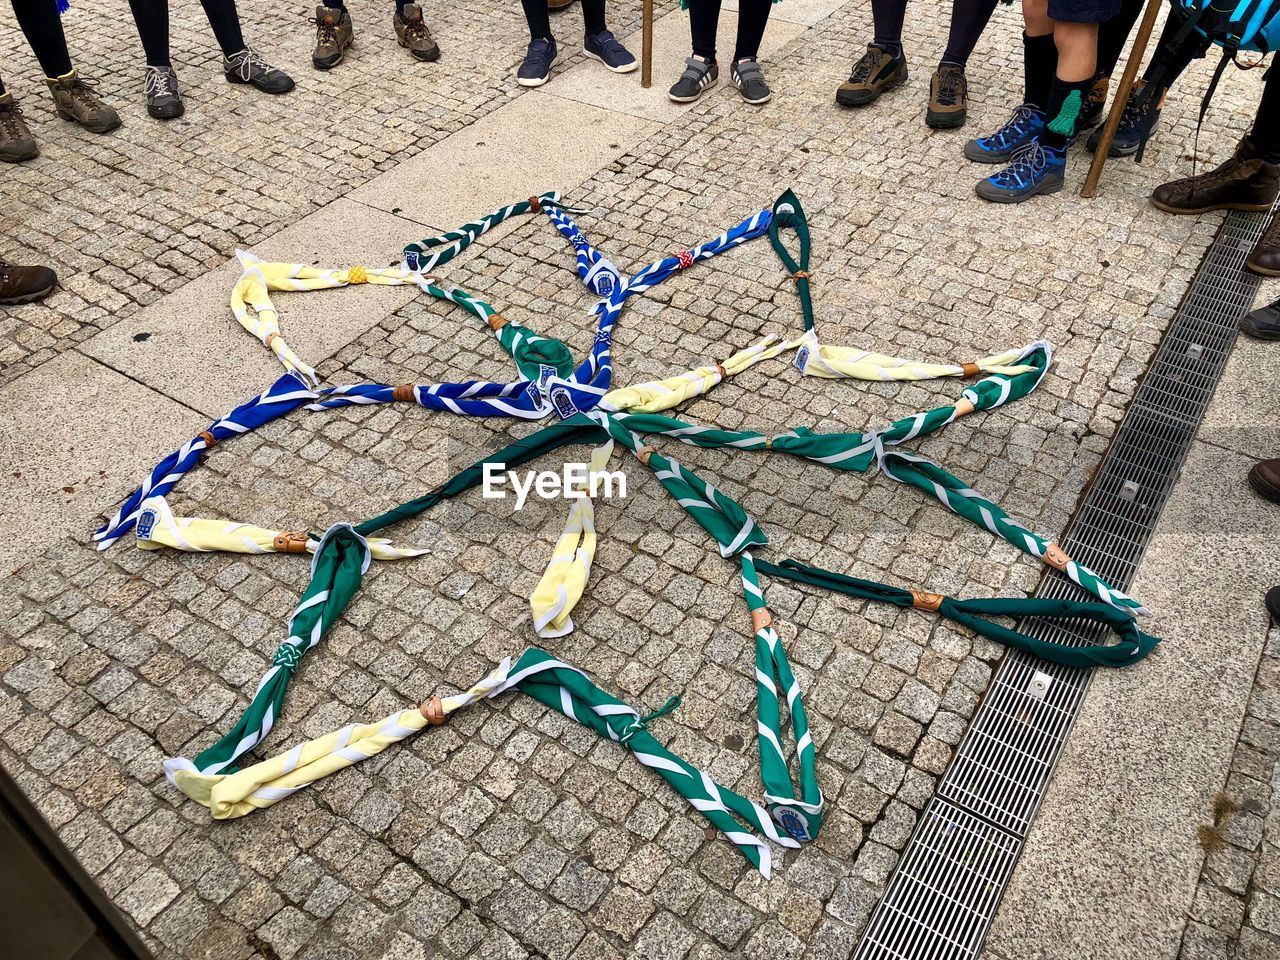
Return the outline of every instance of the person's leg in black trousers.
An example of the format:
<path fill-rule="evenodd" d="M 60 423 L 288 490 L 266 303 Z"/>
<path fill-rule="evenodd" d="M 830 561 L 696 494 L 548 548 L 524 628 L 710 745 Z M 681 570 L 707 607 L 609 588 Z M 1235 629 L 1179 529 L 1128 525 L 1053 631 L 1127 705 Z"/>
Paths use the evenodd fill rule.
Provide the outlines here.
<path fill-rule="evenodd" d="M 523 86 L 539 86 L 549 78 L 550 70 L 559 59 L 557 43 L 552 35 L 546 0 L 522 0 L 522 5 L 530 32 L 530 42 L 525 58 L 517 72 L 517 82 Z M 638 63 L 607 27 L 605 19 L 606 0 L 582 0 L 584 31 L 583 49 L 586 54 L 616 73 L 628 73 L 638 69 Z"/>
<path fill-rule="evenodd" d="M 312 56 L 313 66 L 321 71 L 331 69 L 343 61 L 346 50 L 354 45 L 354 24 L 344 0 L 321 0 L 321 4 L 315 8 L 315 16 L 309 21 L 316 25 L 316 41 Z M 394 0 L 392 24 L 399 45 L 408 50 L 415 60 L 433 62 L 440 58 L 440 49 L 426 25 L 421 5 L 410 0 Z M 203 0 L 212 23 L 214 14 L 209 8 L 231 0 Z"/>
<path fill-rule="evenodd" d="M 1267 73 L 1266 84 L 1253 126 L 1247 140 L 1260 160 L 1280 175 L 1280 73 L 1272 63 Z M 1246 262 L 1247 267 L 1253 272 L 1272 277 L 1280 277 L 1280 215 L 1274 216 L 1270 224 Z M 1280 301 L 1274 306 L 1280 321 Z M 1280 329 L 1278 329 L 1276 338 L 1280 339 Z"/>
<path fill-rule="evenodd" d="M 846 107 L 864 107 L 874 102 L 883 94 L 905 82 L 908 77 L 907 63 L 902 42 L 902 34 L 907 4 L 907 0 L 872 0 L 873 38 L 866 51 L 854 64 L 848 79 L 839 86 L 836 92 L 836 103 Z"/>
<path fill-rule="evenodd" d="M 719 78 L 719 66 L 717 60 L 716 37 L 721 6 L 720 0 L 689 0 L 690 24 L 693 56 L 686 61 L 686 69 L 668 95 L 674 102 L 688 102 L 696 99 Z M 748 103 L 761 105 L 772 97 L 758 61 L 759 49 L 768 21 L 772 0 L 740 0 L 738 14 L 738 28 L 731 73 L 735 85 Z"/>
<path fill-rule="evenodd" d="M 184 113 L 177 77 L 170 60 L 168 0 L 128 0 L 145 54 L 144 91 L 148 112 L 154 118 L 163 120 L 172 119 Z M 293 81 L 285 74 L 268 63 L 244 42 L 235 0 L 202 0 L 202 5 L 223 55 L 223 71 L 229 82 L 252 85 L 266 93 L 284 93 L 294 88 Z"/>
<path fill-rule="evenodd" d="M 952 129 L 962 127 L 967 119 L 968 79 L 966 73 L 968 60 L 994 12 L 997 0 L 955 0 L 952 7 L 948 43 L 930 82 L 930 97 L 926 108 L 925 121 L 928 126 L 935 129 Z"/>
<path fill-rule="evenodd" d="M 104 133 L 120 126 L 119 114 L 99 98 L 91 83 L 87 83 L 72 66 L 60 17 L 55 0 L 11 0 L 15 16 L 42 69 L 54 99 L 57 112 L 64 119 L 73 121 L 91 132 Z M 11 122 L 17 115 L 16 103 L 9 97 L 6 101 L 11 109 L 5 111 Z M 14 139 L 23 140 L 16 126 L 10 126 L 10 133 Z M 35 149 L 33 140 L 30 149 Z"/>
<path fill-rule="evenodd" d="M 758 105 L 768 102 L 772 95 L 758 60 L 759 49 L 767 24 L 773 0 L 739 0 L 738 23 L 734 56 L 730 71 L 732 80 L 746 103 Z"/>
<path fill-rule="evenodd" d="M 1142 77 L 1134 86 L 1122 108 L 1122 117 L 1110 147 L 1109 157 L 1135 156 L 1155 133 L 1168 91 L 1193 60 L 1203 56 L 1208 42 L 1195 33 L 1178 44 L 1177 36 L 1184 21 L 1172 13 L 1168 18 Z M 1099 40 L 1099 76 L 1091 92 L 1086 119 L 1095 122 L 1100 117 L 1109 84 L 1131 30 L 1142 9 L 1142 0 L 1124 0 L 1120 14 L 1101 26 Z M 1087 143 L 1089 151 L 1097 151 L 1104 129 L 1103 124 L 1093 131 Z M 1146 90 L 1153 83 L 1156 89 Z"/>

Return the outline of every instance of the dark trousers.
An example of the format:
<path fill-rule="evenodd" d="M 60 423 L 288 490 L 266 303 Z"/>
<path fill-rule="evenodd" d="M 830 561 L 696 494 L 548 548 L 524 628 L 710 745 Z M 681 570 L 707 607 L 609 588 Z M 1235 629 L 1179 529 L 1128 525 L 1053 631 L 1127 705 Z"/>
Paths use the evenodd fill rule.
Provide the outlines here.
<path fill-rule="evenodd" d="M 767 23 L 773 0 L 739 0 L 738 25 L 734 61 L 756 58 Z M 708 61 L 716 61 L 716 36 L 722 0 L 690 0 L 689 7 L 693 54 Z"/>
<path fill-rule="evenodd" d="M 522 4 L 530 32 L 531 39 L 553 39 L 546 0 L 522 0 Z M 584 22 L 584 32 L 588 35 L 596 34 L 606 29 L 605 20 L 605 12 L 606 0 L 582 0 L 581 4 Z"/>
<path fill-rule="evenodd" d="M 169 0 L 129 0 L 130 5 L 142 44 L 148 66 L 170 66 L 169 35 Z M 244 50 L 246 45 L 242 35 L 235 0 L 200 0 L 221 50 L 226 57 Z"/>
<path fill-rule="evenodd" d="M 11 0 L 18 23 L 29 43 L 46 77 L 52 78 L 68 74 L 72 68 L 65 37 L 55 0 Z M 0 85 L 0 93 L 4 87 Z"/>

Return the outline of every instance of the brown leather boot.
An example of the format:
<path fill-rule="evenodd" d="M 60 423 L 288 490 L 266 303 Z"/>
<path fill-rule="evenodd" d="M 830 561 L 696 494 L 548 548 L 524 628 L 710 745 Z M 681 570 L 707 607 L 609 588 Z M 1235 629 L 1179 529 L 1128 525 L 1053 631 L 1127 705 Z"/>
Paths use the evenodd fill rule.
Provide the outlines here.
<path fill-rule="evenodd" d="M 393 14 L 393 24 L 400 46 L 407 48 L 416 60 L 429 62 L 438 60 L 440 56 L 440 49 L 432 37 L 425 23 L 420 6 L 412 2 L 403 6 L 403 17 L 399 11 Z"/>
<path fill-rule="evenodd" d="M 27 303 L 39 300 L 48 295 L 58 283 L 56 273 L 46 266 L 25 266 L 13 265 L 0 258 L 0 304 L 11 305 Z"/>
<path fill-rule="evenodd" d="M 9 162 L 19 162 L 31 159 L 37 156 L 39 152 L 34 138 L 23 120 L 21 108 L 10 92 L 0 93 L 0 161 Z"/>
<path fill-rule="evenodd" d="M 1205 174 L 1170 182 L 1157 187 L 1151 197 L 1151 204 L 1166 212 L 1176 214 L 1194 214 L 1223 209 L 1249 211 L 1268 211 L 1280 191 L 1280 164 L 1267 163 L 1247 136 L 1241 140 L 1234 155 L 1216 169 Z"/>
<path fill-rule="evenodd" d="M 346 49 L 352 47 L 354 41 L 352 17 L 346 9 L 334 9 L 321 5 L 316 8 L 314 22 L 317 26 L 316 43 L 312 56 L 313 66 L 319 70 L 326 70 L 338 65 L 343 61 Z"/>
<path fill-rule="evenodd" d="M 1248 480 L 1253 489 L 1261 496 L 1274 503 L 1280 504 L 1280 458 L 1260 461 L 1248 472 Z"/>
<path fill-rule="evenodd" d="M 881 95 L 906 81 L 908 77 L 907 61 L 904 54 L 895 60 L 891 54 L 875 44 L 869 44 L 866 53 L 854 64 L 850 77 L 836 89 L 836 100 L 839 105 L 847 107 L 860 107 L 868 105 L 878 99 Z"/>
<path fill-rule="evenodd" d="M 80 76 L 73 70 L 66 75 L 46 80 L 54 99 L 58 115 L 66 120 L 75 122 L 90 132 L 105 133 L 118 128 L 121 124 L 119 116 L 113 108 L 103 102 L 93 88 L 94 83 Z"/>
<path fill-rule="evenodd" d="M 1280 277 L 1280 215 L 1277 215 L 1259 240 L 1246 262 L 1247 268 L 1255 273 L 1272 277 Z"/>

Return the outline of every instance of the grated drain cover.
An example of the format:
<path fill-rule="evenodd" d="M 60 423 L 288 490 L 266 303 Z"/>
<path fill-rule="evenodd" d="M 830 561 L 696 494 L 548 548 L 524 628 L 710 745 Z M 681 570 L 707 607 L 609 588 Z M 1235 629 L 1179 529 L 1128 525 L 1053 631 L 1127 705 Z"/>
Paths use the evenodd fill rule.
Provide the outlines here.
<path fill-rule="evenodd" d="M 925 810 L 860 941 L 855 960 L 970 960 L 977 956 L 1087 689 L 1091 672 L 1058 666 L 1013 650 L 1003 659 L 934 797 Z M 1239 320 L 1251 305 L 1261 280 L 1244 270 L 1244 262 L 1266 225 L 1265 214 L 1229 213 L 1205 256 L 1062 543 L 1068 553 L 1123 590 L 1129 586 L 1235 343 Z M 1043 639 L 1083 645 L 1102 640 L 1102 632 L 1072 621 L 1022 624 L 1019 629 Z M 1064 577 L 1051 576 L 1042 581 L 1038 596 L 1092 599 Z"/>

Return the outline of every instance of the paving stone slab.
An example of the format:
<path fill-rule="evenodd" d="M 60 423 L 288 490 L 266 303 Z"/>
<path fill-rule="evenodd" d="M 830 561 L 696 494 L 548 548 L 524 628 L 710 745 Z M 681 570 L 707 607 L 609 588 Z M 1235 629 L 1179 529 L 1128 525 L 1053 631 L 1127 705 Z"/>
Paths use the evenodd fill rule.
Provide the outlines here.
<path fill-rule="evenodd" d="M 1163 638 L 1161 646 L 1136 669 L 1097 672 L 988 940 L 998 952 L 1028 960 L 1073 960 L 1082 956 L 1152 960 L 1175 957 L 1204 855 L 1196 836 L 1197 825 L 1209 821 L 1211 797 L 1223 786 L 1269 622 L 1260 598 L 1267 587 L 1280 582 L 1280 556 L 1270 547 L 1280 540 L 1280 509 L 1251 495 L 1243 475 L 1254 460 L 1197 440 L 1131 591 L 1156 611 L 1142 626 Z"/>
<path fill-rule="evenodd" d="M 572 188 L 656 131 L 657 125 L 611 110 L 571 105 L 559 98 L 524 95 L 351 193 L 350 198 L 381 210 L 399 209 L 405 216 L 453 227 L 515 200 L 556 189 L 572 199 Z"/>
<path fill-rule="evenodd" d="M 6 576 L 65 535 L 88 541 L 97 513 L 109 508 L 132 487 L 142 469 L 136 464 L 153 462 L 202 429 L 203 416 L 72 350 L 0 389 L 0 401 L 8 411 L 22 410 L 23 416 L 11 420 L 0 434 L 0 476 L 5 477 L 5 536 L 0 542 L 0 576 Z"/>
<path fill-rule="evenodd" d="M 90 340 L 84 346 L 85 353 L 214 419 L 267 387 L 285 371 L 273 354 L 236 322 L 228 302 L 241 267 L 234 258 Z M 399 264 L 402 244 L 439 229 L 341 198 L 251 249 L 259 257 L 327 266 Z M 315 365 L 421 294 L 416 287 L 367 285 L 327 291 L 273 293 L 284 337 L 302 358 Z"/>
<path fill-rule="evenodd" d="M 1206 413 L 1201 435 L 1209 442 L 1251 457 L 1265 458 L 1280 456 L 1280 343 L 1256 340 L 1242 335 L 1238 339 L 1224 372 L 1221 382 Z M 1280 295 L 1280 283 L 1273 288 L 1274 295 Z"/>
<path fill-rule="evenodd" d="M 684 61 L 691 55 L 688 13 L 678 10 L 655 20 L 652 86 L 647 90 L 639 85 L 639 72 L 615 77 L 607 73 L 598 62 L 585 61 L 557 74 L 535 92 L 557 96 L 663 122 L 676 120 L 694 110 L 694 105 L 673 103 L 666 93 L 684 68 Z M 722 12 L 717 33 L 717 50 L 721 65 L 720 82 L 698 102 L 725 97 L 739 98 L 729 76 L 729 62 L 732 56 L 738 16 L 726 4 Z M 777 17 L 771 19 L 761 45 L 760 57 L 768 75 L 770 56 L 805 31 L 799 22 Z M 639 57 L 642 35 L 638 30 L 622 41 Z M 763 111 L 786 109 L 776 100 L 757 109 Z"/>

